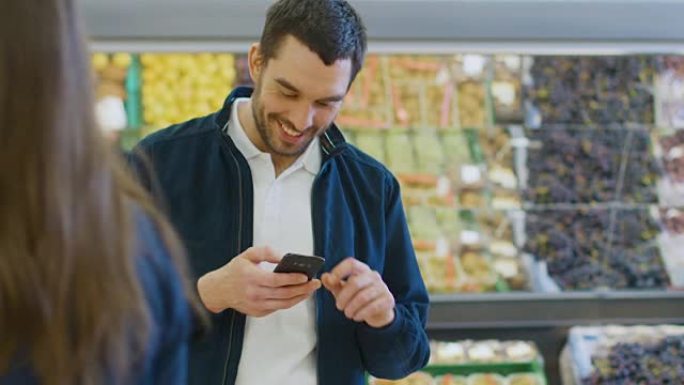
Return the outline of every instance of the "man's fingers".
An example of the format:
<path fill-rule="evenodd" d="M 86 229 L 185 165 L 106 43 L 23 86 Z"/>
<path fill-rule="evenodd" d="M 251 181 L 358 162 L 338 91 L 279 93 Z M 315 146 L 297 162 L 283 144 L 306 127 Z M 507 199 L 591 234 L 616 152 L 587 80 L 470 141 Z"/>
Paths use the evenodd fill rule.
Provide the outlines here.
<path fill-rule="evenodd" d="M 264 270 L 260 270 L 259 278 L 258 276 L 257 280 L 257 284 L 261 286 L 273 288 L 277 288 L 287 286 L 300 285 L 308 282 L 308 278 L 305 274 L 299 273 L 277 273 L 269 272 Z"/>
<path fill-rule="evenodd" d="M 356 311 L 356 313 L 350 318 L 357 322 L 366 321 L 373 317 L 383 313 L 392 311 L 394 307 L 394 301 L 392 297 L 386 296 L 379 296 L 374 300 Z"/>
<path fill-rule="evenodd" d="M 321 276 L 321 280 L 325 288 L 330 291 L 333 295 L 337 295 L 337 294 L 342 287 L 341 282 L 338 278 L 333 275 L 329 273 L 325 273 Z"/>
<path fill-rule="evenodd" d="M 336 305 L 339 310 L 345 310 L 352 299 L 360 292 L 374 283 L 374 276 L 371 271 L 365 274 L 353 276 L 347 280 L 336 296 Z"/>
<path fill-rule="evenodd" d="M 348 257 L 332 269 L 331 274 L 332 274 L 341 280 L 344 280 L 351 276 L 361 274 L 370 271 L 370 269 L 367 265 L 360 261 L 352 257 Z"/>
<path fill-rule="evenodd" d="M 346 317 L 350 319 L 354 319 L 354 317 L 357 313 L 360 310 L 377 299 L 382 296 L 382 291 L 375 285 L 369 285 L 356 293 L 348 302 L 342 309 Z"/>
<path fill-rule="evenodd" d="M 317 279 L 304 283 L 306 284 L 295 285 L 282 287 L 272 288 L 265 288 L 264 296 L 266 300 L 274 299 L 281 300 L 286 300 L 298 297 L 302 295 L 308 295 L 312 293 L 321 287 L 321 282 Z"/>

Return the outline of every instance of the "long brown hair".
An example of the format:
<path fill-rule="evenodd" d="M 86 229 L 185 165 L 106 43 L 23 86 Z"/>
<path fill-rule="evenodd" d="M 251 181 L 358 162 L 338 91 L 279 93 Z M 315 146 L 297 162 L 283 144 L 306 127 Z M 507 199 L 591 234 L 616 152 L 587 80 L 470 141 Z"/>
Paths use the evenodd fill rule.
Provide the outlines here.
<path fill-rule="evenodd" d="M 135 361 L 145 354 L 145 346 L 151 331 L 151 317 L 136 267 L 135 224 L 131 207 L 136 206 L 154 222 L 172 256 L 183 270 L 181 248 L 168 223 L 159 214 L 142 188 L 136 184 L 96 127 L 92 95 L 89 63 L 74 0 L 11 0 L 3 3 L 0 20 L 0 375 L 21 358 L 44 385 L 125 383 Z M 185 281 L 189 301 L 195 301 Z"/>

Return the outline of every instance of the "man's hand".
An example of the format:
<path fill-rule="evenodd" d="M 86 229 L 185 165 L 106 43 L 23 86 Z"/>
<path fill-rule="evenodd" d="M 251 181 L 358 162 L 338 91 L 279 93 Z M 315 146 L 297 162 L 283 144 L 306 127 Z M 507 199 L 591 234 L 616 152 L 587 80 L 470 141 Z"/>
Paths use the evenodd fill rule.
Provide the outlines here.
<path fill-rule="evenodd" d="M 324 286 L 335 296 L 337 309 L 343 311 L 346 317 L 357 322 L 364 322 L 375 328 L 380 328 L 389 324 L 394 320 L 395 314 L 394 310 L 395 301 L 393 296 L 382 279 L 379 273 L 370 269 L 367 265 L 351 257 L 341 262 L 329 273 L 324 273 L 321 278 Z"/>
<path fill-rule="evenodd" d="M 208 273 L 200 278 L 197 284 L 199 295 L 206 308 L 213 313 L 218 313 L 226 309 L 230 308 L 250 316 L 262 317 L 279 310 L 289 308 L 304 300 L 322 285 L 319 280 L 308 281 L 307 275 L 296 273 L 275 273 L 261 269 L 258 263 L 265 262 L 278 263 L 282 257 L 277 255 L 268 247 L 252 247 L 234 258 L 230 262 L 218 269 Z"/>

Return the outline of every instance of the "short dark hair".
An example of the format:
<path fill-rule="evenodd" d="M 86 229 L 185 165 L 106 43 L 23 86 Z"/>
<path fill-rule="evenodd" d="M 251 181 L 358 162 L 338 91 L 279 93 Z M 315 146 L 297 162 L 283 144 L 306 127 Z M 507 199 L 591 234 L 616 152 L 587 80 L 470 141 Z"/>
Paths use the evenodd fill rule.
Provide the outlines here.
<path fill-rule="evenodd" d="M 344 0 L 279 0 L 268 9 L 265 23 L 260 42 L 260 51 L 265 62 L 276 56 L 281 42 L 287 35 L 291 35 L 317 54 L 326 65 L 330 65 L 341 59 L 351 59 L 352 69 L 350 85 L 362 67 L 366 50 L 366 30 L 360 17 L 350 4 Z"/>

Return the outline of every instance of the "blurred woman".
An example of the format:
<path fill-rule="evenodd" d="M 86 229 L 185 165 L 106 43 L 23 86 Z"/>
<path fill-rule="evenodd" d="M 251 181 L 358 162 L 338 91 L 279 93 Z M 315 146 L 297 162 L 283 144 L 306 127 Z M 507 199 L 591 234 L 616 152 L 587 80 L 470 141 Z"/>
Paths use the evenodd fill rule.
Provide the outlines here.
<path fill-rule="evenodd" d="M 0 18 L 0 384 L 89 384 L 185 384 L 188 341 L 197 307 L 183 273 L 181 248 L 167 221 L 162 218 L 145 193 L 126 172 L 120 159 L 103 139 L 95 124 L 89 62 L 73 0 L 8 0 L 3 2 Z"/>

